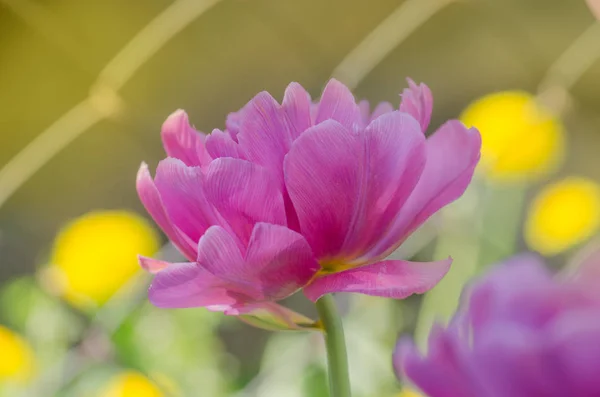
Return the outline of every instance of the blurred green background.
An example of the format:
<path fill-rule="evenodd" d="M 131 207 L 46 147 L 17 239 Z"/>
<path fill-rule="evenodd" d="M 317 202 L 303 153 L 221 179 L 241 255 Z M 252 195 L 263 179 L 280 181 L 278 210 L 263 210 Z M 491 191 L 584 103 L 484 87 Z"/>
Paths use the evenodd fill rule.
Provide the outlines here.
<path fill-rule="evenodd" d="M 516 152 L 521 160 L 541 157 L 539 168 L 516 165 L 507 178 L 482 169 L 466 196 L 423 228 L 395 255 L 425 260 L 452 255 L 455 260 L 453 272 L 431 294 L 398 302 L 356 296 L 339 298 L 346 313 L 355 396 L 391 397 L 401 390 L 390 370 L 391 352 L 397 333 L 415 331 L 422 341 L 433 318 L 446 318 L 454 308 L 462 285 L 481 268 L 523 249 L 538 250 L 557 266 L 569 260 L 577 249 L 597 235 L 600 208 L 598 186 L 600 179 L 600 29 L 582 0 L 175 0 L 0 0 L 0 362 L 0 396 L 261 396 L 326 396 L 320 335 L 293 333 L 271 334 L 201 309 L 170 311 L 154 309 L 145 300 L 146 277 L 138 272 L 134 253 L 154 254 L 165 241 L 131 212 L 146 216 L 134 190 L 134 177 L 142 159 L 153 167 L 164 155 L 159 136 L 160 125 L 173 110 L 185 108 L 197 129 L 206 132 L 223 127 L 226 114 L 239 108 L 258 92 L 266 89 L 279 99 L 289 81 L 299 81 L 315 98 L 332 75 L 353 87 L 356 98 L 397 103 L 407 77 L 428 83 L 435 96 L 433 127 L 462 114 L 465 121 L 494 120 L 481 127 L 489 170 Z M 485 103 L 468 114 L 462 112 L 474 101 L 491 93 L 516 90 L 528 92 L 527 102 Z M 290 304 L 312 315 L 312 308 L 300 298 L 293 298 Z M 544 151 L 546 128 L 560 131 Z M 64 280 L 82 280 L 79 291 L 69 291 Z M 83 219 L 83 226 L 67 235 L 74 219 Z M 178 254 L 167 247 L 159 254 L 175 260 Z M 91 212 L 98 216 L 96 221 L 80 217 Z"/>

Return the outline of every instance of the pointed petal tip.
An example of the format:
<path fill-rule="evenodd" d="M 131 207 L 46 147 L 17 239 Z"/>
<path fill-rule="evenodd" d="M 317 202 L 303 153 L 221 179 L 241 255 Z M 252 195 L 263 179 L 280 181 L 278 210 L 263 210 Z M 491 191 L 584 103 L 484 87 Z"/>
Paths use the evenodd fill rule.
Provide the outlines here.
<path fill-rule="evenodd" d="M 143 191 L 146 191 L 149 184 L 153 186 L 154 182 L 149 170 L 148 163 L 142 162 L 137 172 L 136 177 L 136 188 L 139 194 L 141 195 Z"/>
<path fill-rule="evenodd" d="M 410 114 L 418 120 L 421 125 L 422 131 L 425 132 L 430 122 L 433 106 L 433 99 L 432 92 L 426 84 L 422 83 L 417 84 L 411 79 L 407 77 L 408 88 L 405 88 L 400 95 L 402 99 L 400 105 L 399 110 Z"/>
<path fill-rule="evenodd" d="M 178 120 L 183 121 L 183 120 L 187 121 L 189 118 L 186 111 L 182 109 L 177 109 L 168 116 L 165 122 L 166 123 L 170 121 L 172 122 L 173 121 Z"/>
<path fill-rule="evenodd" d="M 146 174 L 149 174 L 149 168 L 147 163 L 145 162 L 141 162 L 140 166 L 137 172 L 136 179 L 136 180 L 140 180 L 141 178 L 145 177 Z"/>
<path fill-rule="evenodd" d="M 339 85 L 344 85 L 342 86 L 346 87 L 341 81 L 335 78 L 330 78 L 327 83 L 326 85 L 332 84 Z"/>
<path fill-rule="evenodd" d="M 140 255 L 138 255 L 138 261 L 141 267 L 146 271 L 152 274 L 155 274 L 168 267 L 169 263 L 164 261 Z"/>
<path fill-rule="evenodd" d="M 339 80 L 335 78 L 330 78 L 332 79 L 329 79 L 325 86 L 323 90 L 323 94 L 324 93 L 329 90 L 340 90 L 338 91 L 333 91 L 335 92 L 344 93 L 344 94 L 348 93 L 353 96 L 352 97 L 354 100 L 354 97 L 351 92 L 350 88 L 345 84 Z"/>
<path fill-rule="evenodd" d="M 419 86 L 412 78 L 408 77 L 406 77 L 406 80 L 410 88 L 416 87 L 415 88 Z"/>
<path fill-rule="evenodd" d="M 288 84 L 285 91 L 287 91 L 291 89 L 300 89 L 304 90 L 304 88 L 300 83 L 293 81 Z"/>
<path fill-rule="evenodd" d="M 184 110 L 178 109 L 169 115 L 163 123 L 161 129 L 161 134 L 164 140 L 164 135 L 178 135 L 190 128 L 189 118 L 187 114 Z"/>

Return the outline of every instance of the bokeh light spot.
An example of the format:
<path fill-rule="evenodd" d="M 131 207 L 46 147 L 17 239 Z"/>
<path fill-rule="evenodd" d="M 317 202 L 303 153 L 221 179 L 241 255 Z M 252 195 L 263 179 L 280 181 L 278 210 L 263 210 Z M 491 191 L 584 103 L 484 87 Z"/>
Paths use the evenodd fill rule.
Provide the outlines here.
<path fill-rule="evenodd" d="M 538 103 L 532 95 L 519 91 L 507 91 L 487 95 L 471 103 L 461 115 L 461 120 L 469 127 L 474 126 L 480 130 L 482 138 L 482 160 L 479 167 L 490 179 L 508 182 L 534 180 L 546 175 L 556 167 L 562 158 L 564 147 L 563 126 L 559 119 Z"/>
<path fill-rule="evenodd" d="M 50 268 L 45 274 L 50 278 L 49 282 L 58 293 L 75 306 L 84 307 L 103 304 L 139 271 L 137 255 L 153 256 L 159 248 L 159 236 L 145 219 L 133 213 L 125 211 L 98 211 L 86 214 L 70 223 L 60 232 L 55 241 Z"/>
<path fill-rule="evenodd" d="M 0 383 L 8 381 L 17 382 L 25 382 L 30 379 L 34 373 L 35 365 L 35 360 L 33 351 L 27 341 L 17 334 L 6 327 L 0 326 L 0 352 L 1 356 L 0 365 Z"/>
<path fill-rule="evenodd" d="M 531 248 L 545 255 L 551 255 L 559 253 L 585 240 L 598 230 L 600 223 L 600 186 L 591 180 L 579 177 L 570 177 L 549 185 L 542 189 L 532 202 L 527 216 L 525 236 L 526 241 Z"/>

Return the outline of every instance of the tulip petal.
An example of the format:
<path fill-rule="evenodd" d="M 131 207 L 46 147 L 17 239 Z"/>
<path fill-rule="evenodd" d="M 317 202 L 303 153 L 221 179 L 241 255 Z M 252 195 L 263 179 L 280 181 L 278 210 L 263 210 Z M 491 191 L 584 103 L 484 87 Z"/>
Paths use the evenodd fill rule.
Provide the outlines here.
<path fill-rule="evenodd" d="M 151 274 L 155 274 L 167 268 L 171 263 L 164 261 L 139 255 L 138 256 L 138 260 L 142 268 Z"/>
<path fill-rule="evenodd" d="M 208 227 L 215 224 L 220 224 L 220 219 L 212 206 L 207 200 L 204 187 L 204 175 L 199 167 L 188 167 L 182 161 L 172 158 L 167 158 L 159 163 L 156 173 L 155 183 L 162 199 L 166 210 L 170 218 L 192 241 L 197 242 Z"/>
<path fill-rule="evenodd" d="M 600 395 L 600 382 L 598 382 L 598 368 L 600 368 L 600 346 L 597 342 L 600 334 L 600 320 L 597 307 L 591 308 L 574 310 L 561 316 L 551 325 L 549 341 L 550 347 L 550 356 L 556 360 L 557 368 L 561 368 L 560 383 L 564 386 L 565 392 L 572 395 L 591 396 Z"/>
<path fill-rule="evenodd" d="M 282 103 L 282 108 L 286 115 L 289 121 L 289 127 L 291 135 L 291 139 L 294 140 L 302 133 L 312 125 L 311 116 L 311 107 L 312 105 L 310 96 L 306 90 L 298 83 L 290 83 L 286 89 Z"/>
<path fill-rule="evenodd" d="M 395 260 L 385 261 L 323 276 L 316 279 L 304 289 L 305 294 L 310 300 L 315 301 L 320 297 L 326 294 L 336 292 L 352 292 L 375 296 L 389 297 L 397 299 L 402 299 L 414 294 L 421 294 L 431 289 L 442 279 L 449 269 L 452 261 L 449 257 L 448 259 L 442 261 L 423 263 Z"/>
<path fill-rule="evenodd" d="M 229 233 L 219 226 L 212 226 L 201 239 L 198 248 L 198 263 L 212 274 L 234 285 L 248 296 L 255 300 L 278 300 L 288 296 L 306 284 L 313 276 L 319 268 L 307 243 L 301 235 L 282 226 L 263 223 L 258 223 L 254 229 L 244 258 L 234 238 Z"/>
<path fill-rule="evenodd" d="M 564 307 L 563 299 L 564 295 L 560 293 L 548 270 L 539 256 L 531 254 L 521 254 L 493 269 L 481 280 L 476 284 L 468 289 L 465 295 L 470 297 L 464 304 L 468 320 L 474 332 L 481 332 L 485 329 L 494 328 L 499 320 L 527 324 L 535 327 L 545 323 L 548 318 Z M 521 304 L 515 305 L 516 300 Z"/>
<path fill-rule="evenodd" d="M 545 357 L 543 342 L 538 332 L 517 323 L 502 323 L 482 334 L 477 334 L 478 344 L 470 361 L 476 366 L 481 382 L 494 392 L 493 397 L 513 396 L 518 397 L 543 396 L 562 395 L 560 381 L 554 376 L 547 376 L 548 373 L 554 373 L 550 357 Z M 571 394 L 574 390 L 568 390 L 567 394 Z"/>
<path fill-rule="evenodd" d="M 461 196 L 469 185 L 480 156 L 481 138 L 478 131 L 474 128 L 468 129 L 459 121 L 453 120 L 444 124 L 432 137 L 428 139 L 426 144 L 427 158 L 420 180 L 387 233 L 373 249 L 369 254 L 374 257 L 385 257 L 395 250 L 407 237 L 437 211 Z"/>
<path fill-rule="evenodd" d="M 394 366 L 399 375 L 404 374 L 427 395 L 439 397 L 477 397 L 481 396 L 500 397 L 493 394 L 486 393 L 477 382 L 471 369 L 465 357 L 467 353 L 463 349 L 461 344 L 454 333 L 444 330 L 438 325 L 434 325 L 429 336 L 428 357 L 422 357 L 413 343 L 407 340 L 399 340 L 394 356 Z"/>
<path fill-rule="evenodd" d="M 292 135 L 287 117 L 275 99 L 265 91 L 255 96 L 244 108 L 239 132 L 237 138 L 241 148 L 245 154 L 247 159 L 257 164 L 264 166 L 273 171 L 275 175 L 281 175 L 283 158 L 289 149 L 292 141 Z"/>
<path fill-rule="evenodd" d="M 379 102 L 371 114 L 369 102 L 365 100 L 361 100 L 358 104 L 362 119 L 363 127 L 365 127 L 374 120 L 380 116 L 384 114 L 392 112 L 396 109 L 388 102 Z"/>
<path fill-rule="evenodd" d="M 352 159 L 361 169 L 361 185 L 358 194 L 358 203 L 345 239 L 341 252 L 352 257 L 361 256 L 378 241 L 396 217 L 418 182 L 425 164 L 425 139 L 416 121 L 409 115 L 397 111 L 382 115 L 371 123 L 362 134 L 364 158 Z M 365 258 L 367 262 L 374 258 Z"/>
<path fill-rule="evenodd" d="M 317 259 L 337 254 L 343 243 L 359 198 L 360 180 L 359 164 L 356 158 L 362 151 L 359 138 L 336 121 L 328 120 L 309 129 L 296 140 L 284 163 L 286 187 L 298 216 L 302 233 L 307 239 Z"/>
<path fill-rule="evenodd" d="M 297 213 L 301 229 L 319 259 L 324 260 L 342 258 L 349 261 L 359 256 L 377 241 L 393 220 L 417 183 L 424 164 L 425 140 L 416 121 L 411 116 L 398 112 L 393 112 L 382 116 L 369 125 L 363 133 L 357 134 L 348 130 L 335 121 L 329 120 L 307 130 L 293 145 L 284 163 L 286 186 Z"/>
<path fill-rule="evenodd" d="M 212 161 L 206 173 L 205 186 L 206 194 L 210 201 L 218 210 L 220 214 L 240 239 L 244 246 L 247 244 L 255 224 L 259 222 L 263 222 L 286 225 L 286 214 L 282 195 L 277 182 L 271 173 L 264 168 L 245 160 L 226 158 L 220 158 Z"/>
<path fill-rule="evenodd" d="M 204 135 L 194 129 L 190 124 L 187 114 L 182 110 L 178 110 L 170 115 L 163 124 L 161 132 L 164 147 L 169 157 L 171 157 L 179 159 L 189 166 L 207 166 L 211 159 L 204 146 Z"/>
<path fill-rule="evenodd" d="M 358 106 L 361 116 L 362 124 L 365 128 L 368 125 L 371 120 L 370 103 L 366 100 L 362 100 L 358 102 Z"/>
<path fill-rule="evenodd" d="M 254 273 L 253 277 L 257 282 L 265 299 L 270 300 L 278 300 L 288 296 L 309 282 L 314 275 L 319 269 L 319 265 L 314 258 L 310 247 L 302 235 L 282 226 L 264 223 L 257 223 L 254 229 L 247 250 L 245 261 L 248 270 Z"/>
<path fill-rule="evenodd" d="M 188 263 L 174 263 L 156 274 L 149 289 L 149 299 L 153 305 L 163 308 L 179 308 L 202 307 L 217 311 L 224 311 L 240 302 L 228 289 L 225 283 L 193 262 Z"/>
<path fill-rule="evenodd" d="M 244 264 L 244 258 L 236 238 L 229 233 L 221 226 L 211 226 L 204 234 L 200 240 L 198 246 L 198 256 L 197 261 L 198 265 L 212 274 L 216 277 L 230 284 L 235 284 L 244 288 L 251 293 L 257 288 L 253 282 L 253 270 Z"/>
<path fill-rule="evenodd" d="M 390 113 L 394 111 L 394 107 L 388 102 L 381 102 L 376 106 L 369 119 L 369 123 L 381 116 L 385 114 Z"/>
<path fill-rule="evenodd" d="M 422 131 L 425 132 L 429 125 L 433 107 L 433 97 L 431 91 L 428 86 L 423 83 L 417 85 L 412 79 L 408 79 L 409 88 L 405 89 L 401 95 L 402 99 L 399 110 L 410 114 L 420 123 Z"/>
<path fill-rule="evenodd" d="M 166 211 L 159 192 L 150 174 L 146 164 L 142 163 L 137 175 L 136 183 L 136 187 L 139 197 L 147 211 L 176 247 L 183 253 L 185 257 L 191 260 L 195 259 L 196 255 L 196 244 L 187 237 L 178 227 L 173 224 Z"/>
<path fill-rule="evenodd" d="M 329 120 L 334 120 L 336 121 L 351 131 L 354 130 L 362 125 L 362 120 L 361 111 L 349 89 L 344 84 L 332 78 L 328 83 L 324 90 L 318 106 L 315 123 L 316 124 Z"/>
<path fill-rule="evenodd" d="M 243 158 L 238 144 L 232 139 L 231 134 L 216 129 L 206 137 L 205 145 L 208 152 L 213 159 L 224 157 L 239 158 Z"/>
<path fill-rule="evenodd" d="M 243 111 L 243 108 L 236 112 L 229 113 L 226 118 L 226 131 L 230 136 L 234 142 L 238 143 L 237 136 L 239 132 Z"/>

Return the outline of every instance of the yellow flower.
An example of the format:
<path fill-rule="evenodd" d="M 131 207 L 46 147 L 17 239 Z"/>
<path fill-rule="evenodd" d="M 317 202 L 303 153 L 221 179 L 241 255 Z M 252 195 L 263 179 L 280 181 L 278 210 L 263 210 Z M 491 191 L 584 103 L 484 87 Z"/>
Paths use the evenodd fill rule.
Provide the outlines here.
<path fill-rule="evenodd" d="M 563 127 L 559 119 L 538 103 L 533 96 L 525 92 L 517 91 L 507 91 L 487 95 L 470 104 L 461 115 L 461 120 L 468 126 L 473 126 L 479 129 L 482 137 L 482 156 L 480 168 L 490 179 L 505 181 L 521 181 L 535 179 L 545 175 L 554 169 L 562 157 L 564 146 Z"/>
<path fill-rule="evenodd" d="M 84 308 L 103 304 L 128 281 L 134 276 L 139 269 L 137 254 L 149 256 L 155 254 L 159 247 L 159 238 L 155 231 L 145 219 L 133 213 L 122 211 L 99 211 L 89 213 L 71 222 L 60 232 L 55 241 L 50 267 L 46 273 L 48 284 L 73 305 Z"/>
<path fill-rule="evenodd" d="M 0 383 L 7 381 L 20 382 L 24 382 L 30 379 L 35 371 L 35 360 L 33 351 L 27 341 L 12 331 L 0 325 Z"/>
<path fill-rule="evenodd" d="M 585 240 L 598 230 L 600 223 L 600 186 L 592 181 L 581 177 L 570 177 L 544 187 L 531 203 L 526 223 L 525 236 L 526 241 L 531 248 L 547 255 L 557 254 Z"/>
<path fill-rule="evenodd" d="M 143 375 L 134 371 L 126 371 L 117 375 L 111 380 L 107 386 L 97 397 L 163 397 L 164 395 L 156 384 Z"/>

